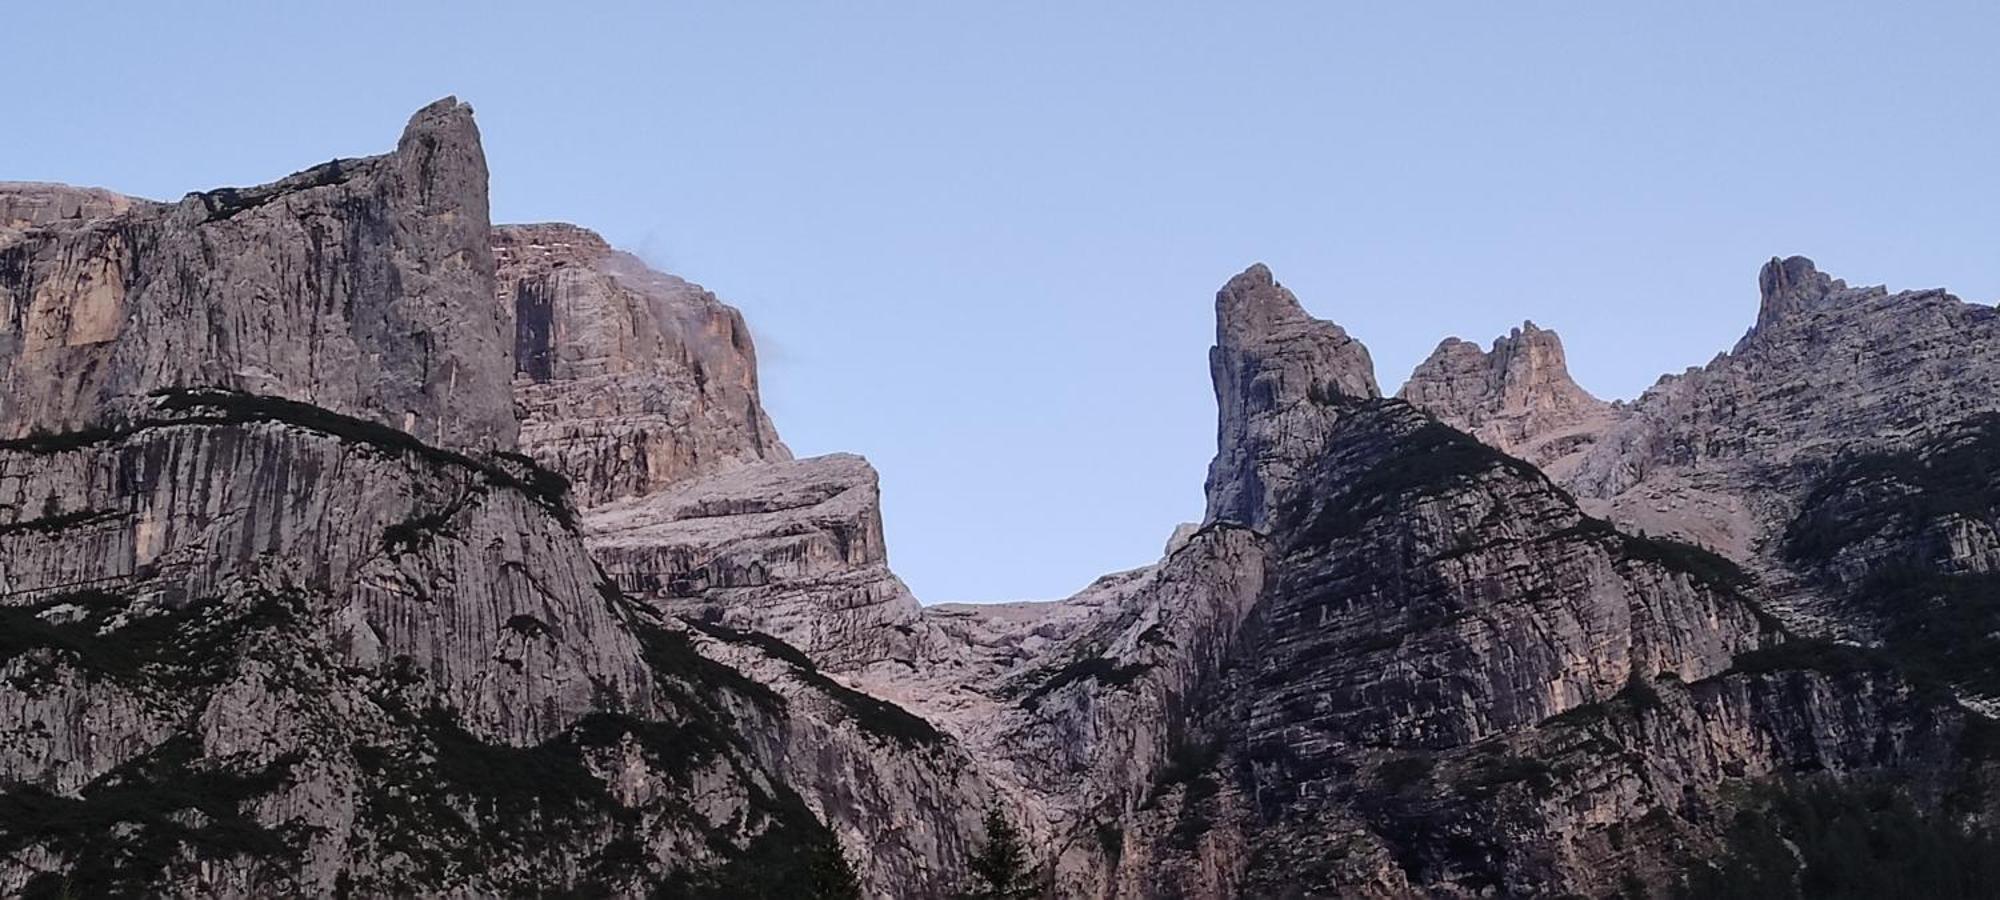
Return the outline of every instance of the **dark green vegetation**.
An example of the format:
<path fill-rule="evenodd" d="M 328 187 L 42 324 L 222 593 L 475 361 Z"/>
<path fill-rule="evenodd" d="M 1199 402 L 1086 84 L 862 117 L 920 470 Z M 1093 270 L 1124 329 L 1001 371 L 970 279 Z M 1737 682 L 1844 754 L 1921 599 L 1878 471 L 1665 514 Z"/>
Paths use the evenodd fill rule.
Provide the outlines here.
<path fill-rule="evenodd" d="M 985 836 L 982 845 L 969 862 L 970 878 L 966 888 L 959 896 L 964 900 L 1029 900 L 1042 895 L 1029 866 L 1021 835 L 998 808 L 989 808 L 984 819 Z"/>
<path fill-rule="evenodd" d="M 257 593 L 234 603 L 205 597 L 178 606 L 136 607 L 131 598 L 100 591 L 83 591 L 59 595 L 24 606 L 0 607 L 0 666 L 25 655 L 35 659 L 18 678 L 32 681 L 53 675 L 58 666 L 75 669 L 87 677 L 132 682 L 153 677 L 165 678 L 180 686 L 210 683 L 227 671 L 231 648 L 250 633 L 287 622 L 298 611 L 298 597 Z"/>
<path fill-rule="evenodd" d="M 380 883 L 365 879 L 348 887 L 357 895 L 397 891 L 411 875 L 421 883 L 444 885 L 490 875 L 493 862 L 572 848 L 583 856 L 590 879 L 577 888 L 586 895 L 620 893 L 633 884 L 649 885 L 662 897 L 852 897 L 840 885 L 854 886 L 853 874 L 833 837 L 788 788 L 760 788 L 730 755 L 731 742 L 699 719 L 678 724 L 604 712 L 585 716 L 561 734 L 538 745 L 520 747 L 490 742 L 467 732 L 451 715 L 434 709 L 412 717 L 419 741 L 394 747 L 353 746 L 352 753 L 367 777 L 361 814 L 383 841 L 409 857 L 416 870 Z M 749 816 L 725 827 L 712 826 L 673 793 L 641 806 L 627 806 L 614 797 L 597 770 L 628 747 L 637 750 L 651 770 L 689 790 L 696 771 L 716 764 L 731 768 L 749 791 Z M 699 834 L 723 863 L 712 870 L 676 869 L 660 877 L 654 852 L 642 841 L 669 828 Z M 550 889 L 530 872 L 508 891 L 538 892 Z M 737 844 L 736 827 L 748 831 L 748 844 Z"/>
<path fill-rule="evenodd" d="M 2000 694 L 2000 641 L 1993 636 L 2000 631 L 2000 573 L 1940 574 L 1909 565 L 1879 569 L 1864 581 L 1855 594 L 1865 608 L 1881 617 L 1884 646 L 1902 668 L 1919 677 L 1948 682 L 1982 694 Z"/>
<path fill-rule="evenodd" d="M 1876 782 L 1838 783 L 1826 779 L 1758 786 L 1745 796 L 1725 836 L 1723 852 L 1717 859 L 1694 862 L 1680 887 L 1681 896 L 1703 900 L 1848 900 L 1906 897 L 1941 900 L 2000 897 L 2000 840 L 1989 830 L 1921 809 L 1896 787 Z"/>
<path fill-rule="evenodd" d="M 688 619 L 689 624 L 718 639 L 728 642 L 756 646 L 768 655 L 791 665 L 797 677 L 837 703 L 845 719 L 864 732 L 914 748 L 936 745 L 944 740 L 943 735 L 926 720 L 889 701 L 848 688 L 819 671 L 809 657 L 792 645 L 774 636 L 760 632 L 736 629 L 717 623 Z"/>
<path fill-rule="evenodd" d="M 1894 662 L 1881 652 L 1870 648 L 1819 639 L 1795 639 L 1736 655 L 1729 672 L 1750 675 L 1759 675 L 1788 671 L 1809 671 L 1834 676 L 1858 673 L 1886 673 L 1894 668 Z"/>
<path fill-rule="evenodd" d="M 1391 793 L 1400 792 L 1426 782 L 1435 768 L 1435 761 L 1428 753 L 1417 752 L 1392 758 L 1377 767 L 1377 776 L 1383 787 Z"/>
<path fill-rule="evenodd" d="M 1452 786 L 1459 795 L 1478 801 L 1491 797 L 1507 786 L 1523 783 L 1538 796 L 1546 796 L 1555 786 L 1555 774 L 1553 768 L 1543 760 L 1512 755 L 1503 751 L 1479 755 L 1454 781 Z"/>
<path fill-rule="evenodd" d="M 1669 570 L 1689 575 L 1699 582 L 1720 590 L 1739 588 L 1751 583 L 1752 577 L 1735 562 L 1701 546 L 1671 538 L 1632 534 L 1622 531 L 1606 520 L 1584 516 L 1574 525 L 1543 538 L 1550 541 L 1584 538 L 1609 541 L 1624 558 L 1653 563 Z"/>
<path fill-rule="evenodd" d="M 243 212 L 260 207 L 288 194 L 303 190 L 342 184 L 354 177 L 356 167 L 369 165 L 371 161 L 335 159 L 290 176 L 277 183 L 250 188 L 221 188 L 192 195 L 202 203 L 206 216 L 204 222 L 225 221 Z"/>
<path fill-rule="evenodd" d="M 537 503 L 566 528 L 575 530 L 575 516 L 567 501 L 568 481 L 561 476 L 544 470 L 527 457 L 511 453 L 494 460 L 477 459 L 458 452 L 434 446 L 389 425 L 339 414 L 307 403 L 281 398 L 214 389 L 156 391 L 150 396 L 157 410 L 191 415 L 137 423 L 127 432 L 174 424 L 234 425 L 269 422 L 311 430 L 381 451 L 410 454 L 434 463 L 472 470 L 488 485 L 517 491 Z"/>
<path fill-rule="evenodd" d="M 243 811 L 244 803 L 284 785 L 295 759 L 285 757 L 254 771 L 233 771 L 201 759 L 196 739 L 179 735 L 93 781 L 75 797 L 59 796 L 33 785 L 16 785 L 0 795 L 0 852 L 12 854 L 34 845 L 47 846 L 71 861 L 67 875 L 41 875 L 26 885 L 25 896 L 126 896 L 146 892 L 176 855 L 186 850 L 203 859 L 274 858 L 295 853 L 294 836 L 262 826 Z"/>
<path fill-rule="evenodd" d="M 112 510 L 78 510 L 67 512 L 53 512 L 38 517 L 0 525 L 0 537 L 28 533 L 55 534 L 72 528 L 120 518 L 122 514 Z"/>
<path fill-rule="evenodd" d="M 1600 721 L 1614 714 L 1639 714 L 1659 708 L 1663 702 L 1652 681 L 1634 670 L 1623 689 L 1607 700 L 1577 706 L 1547 718 L 1542 721 L 1541 726 L 1586 726 Z"/>
<path fill-rule="evenodd" d="M 1782 550 L 1790 560 L 1807 564 L 1823 564 L 1855 544 L 1874 536 L 1903 540 L 1913 536 L 1926 524 L 1957 515 L 1991 522 L 2000 506 L 2000 415 L 1982 415 L 1957 424 L 1946 434 L 1913 451 L 1857 455 L 1834 465 L 1815 485 L 1786 531 Z"/>

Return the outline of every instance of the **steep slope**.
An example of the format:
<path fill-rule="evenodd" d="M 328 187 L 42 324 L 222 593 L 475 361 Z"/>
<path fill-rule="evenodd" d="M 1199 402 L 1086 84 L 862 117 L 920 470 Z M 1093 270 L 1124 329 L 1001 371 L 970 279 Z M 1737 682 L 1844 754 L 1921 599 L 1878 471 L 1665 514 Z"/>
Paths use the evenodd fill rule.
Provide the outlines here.
<path fill-rule="evenodd" d="M 1362 352 L 1324 353 L 1331 327 L 1315 327 L 1264 270 L 1252 269 L 1218 295 L 1218 350 L 1218 391 L 1245 391 L 1220 403 L 1218 464 L 1211 476 L 1212 529 L 1253 528 L 1240 556 L 1207 571 L 1257 575 L 1230 604 L 1135 585 L 1126 608 L 1191 615 L 1217 643 L 1189 645 L 1137 618 L 1080 634 L 1021 675 L 1065 703 L 1030 727 L 1093 735 L 1087 724 L 1161 697 L 1143 730 L 1072 744 L 1129 763 L 1118 791 L 1091 822 L 1108 875 L 1076 877 L 1095 894 L 1118 896 L 1363 896 L 1614 893 L 1643 878 L 1662 885 L 1720 831 L 1722 788 L 1734 780 L 1802 767 L 1847 771 L 1921 767 L 1953 759 L 1963 716 L 1873 663 L 1830 667 L 1811 645 L 1791 643 L 1756 609 L 1751 578 L 1723 559 L 1693 546 L 1626 535 L 1591 517 L 1531 465 L 1489 449 L 1400 402 L 1376 399 Z M 1260 303 L 1243 304 L 1245 284 L 1256 286 Z"/>
<path fill-rule="evenodd" d="M 1051 894 L 1068 897 L 1660 896 L 1729 842 L 1742 790 L 1800 774 L 1885 779 L 1938 818 L 1982 823 L 1994 729 L 1945 687 L 1994 694 L 1992 576 L 2000 562 L 2000 431 L 1991 420 L 1993 312 L 1943 295 L 1846 288 L 1795 257 L 1765 268 L 1760 322 L 1736 349 L 1622 407 L 1597 402 L 1567 377 L 1560 340 L 1531 324 L 1481 349 L 1447 340 L 1394 400 L 1382 398 L 1366 348 L 1254 265 L 1216 294 L 1218 439 L 1205 522 L 1176 529 L 1161 559 L 1054 602 L 921 608 L 888 566 L 876 472 L 858 456 L 792 459 L 760 406 L 754 350 L 741 315 L 706 292 L 565 225 L 488 226 L 483 159 L 469 109 L 448 99 L 417 113 L 394 153 L 162 204 L 62 186 L 2 184 L 0 189 L 0 707 L 23 726 L 0 736 L 0 892 L 17 893 L 805 896 L 846 858 L 872 896 L 945 897 L 961 884 L 983 810 L 996 804 L 1022 827 Z M 1881 638 L 1870 649 L 1809 639 L 1836 630 Z"/>
<path fill-rule="evenodd" d="M 1760 304 L 1756 322 L 1734 348 L 1702 366 L 1665 378 L 1628 406 L 1574 423 L 1547 414 L 1522 417 L 1519 432 L 1482 426 L 1477 392 L 1461 390 L 1461 345 L 1448 341 L 1412 378 L 1404 396 L 1504 451 L 1563 445 L 1572 448 L 1555 459 L 1536 458 L 1591 511 L 1635 529 L 1681 537 L 1725 554 L 1757 571 L 1767 584 L 1767 603 L 1788 625 L 1809 634 L 1872 639 L 1880 622 L 1868 599 L 1855 596 L 1847 576 L 1828 576 L 1788 541 L 1803 516 L 1823 520 L 1854 469 L 1880 456 L 1931 455 L 1980 415 L 2000 410 L 2000 314 L 1938 290 L 1890 292 L 1880 287 L 1852 287 L 1819 271 L 1808 258 L 1772 259 L 1759 274 Z M 1911 504 L 1956 502 L 1944 488 L 1902 484 Z M 1822 547 L 1805 555 L 1830 556 L 1835 549 Z"/>
<path fill-rule="evenodd" d="M 922 621 L 918 603 L 887 565 L 875 471 L 859 457 L 844 454 L 793 461 L 760 406 L 753 344 L 740 314 L 703 290 L 611 248 L 593 233 L 567 224 L 496 227 L 499 305 L 515 317 L 515 398 L 523 416 L 522 450 L 569 478 L 583 539 L 619 591 L 693 632 L 696 649 L 773 692 L 787 709 L 749 742 L 760 761 L 834 831 L 865 885 L 882 896 L 940 896 L 954 888 L 994 788 L 958 740 L 896 704 L 902 693 L 864 694 L 852 685 L 905 677 L 949 651 Z"/>
<path fill-rule="evenodd" d="M 783 893 L 834 845 L 798 796 L 759 761 L 790 713 L 783 696 L 697 654 L 698 638 L 616 592 L 585 552 L 559 477 L 514 454 L 505 319 L 494 304 L 483 160 L 469 108 L 448 99 L 418 112 L 392 155 L 330 163 L 271 185 L 50 217 L 0 240 L 0 369 L 8 383 L 0 432 L 0 704 L 19 725 L 0 742 L 0 890 L 35 895 L 158 892 L 209 896 L 626 891 L 653 883 L 734 896 Z"/>

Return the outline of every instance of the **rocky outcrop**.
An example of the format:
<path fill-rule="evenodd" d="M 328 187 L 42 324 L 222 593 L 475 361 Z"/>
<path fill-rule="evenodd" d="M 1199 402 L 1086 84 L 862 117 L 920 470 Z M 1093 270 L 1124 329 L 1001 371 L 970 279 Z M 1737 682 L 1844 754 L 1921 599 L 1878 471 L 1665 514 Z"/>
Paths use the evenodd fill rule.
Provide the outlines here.
<path fill-rule="evenodd" d="M 208 386 L 296 400 L 396 427 L 440 446 L 511 449 L 517 428 L 509 398 L 507 344 L 493 303 L 484 162 L 469 107 L 446 99 L 413 116 L 395 154 L 358 160 L 336 160 L 273 184 L 192 194 L 176 204 L 135 204 L 122 214 L 67 227 L 29 229 L 0 249 L 0 338 L 8 350 L 0 378 L 9 437 L 99 427 L 154 390 Z"/>
<path fill-rule="evenodd" d="M 1557 334 L 1529 322 L 1494 341 L 1490 351 L 1482 351 L 1474 344 L 1449 337 L 1413 373 L 1396 396 L 1498 449 L 1531 462 L 1558 480 L 1563 479 L 1595 441 L 1616 422 L 1620 410 L 1586 392 L 1570 377 L 1561 340 Z"/>
<path fill-rule="evenodd" d="M 1233 380 L 1252 397 L 1221 403 L 1218 461 L 1249 457 L 1293 461 L 1277 491 L 1255 466 L 1212 469 L 1211 508 L 1256 486 L 1266 497 L 1254 595 L 1235 607 L 1223 652 L 1170 708 L 1165 753 L 1148 758 L 1150 788 L 1118 818 L 1119 852 L 1144 868 L 1117 870 L 1113 895 L 1366 896 L 1608 894 L 1683 864 L 1668 848 L 1718 835 L 1717 797 L 1729 781 L 1806 766 L 1841 771 L 1933 765 L 1954 756 L 1959 715 L 1872 663 L 1833 668 L 1758 610 L 1752 576 L 1696 545 L 1631 535 L 1590 517 L 1534 466 L 1489 448 L 1401 403 L 1352 394 L 1312 395 L 1311 427 L 1247 430 L 1234 418 L 1273 385 L 1308 383 L 1321 355 L 1266 345 L 1257 378 Z M 1259 345 L 1254 322 L 1221 325 L 1223 341 Z M 1584 837 L 1627 830 L 1650 835 L 1641 849 Z M 1112 665 L 1093 687 L 1098 697 L 1116 697 L 1106 682 L 1144 681 Z M 1237 471 L 1245 484 L 1218 484 L 1215 472 Z M 1290 335 L 1326 334 L 1284 322 Z M 1218 366 L 1218 392 L 1231 372 Z"/>
<path fill-rule="evenodd" d="M 791 458 L 760 404 L 754 346 L 741 315 L 695 284 L 652 270 L 633 255 L 615 250 L 589 230 L 561 224 L 502 226 L 492 232 L 500 302 L 512 314 L 516 398 L 522 414 L 522 452 L 571 478 L 577 502 L 583 507 L 649 494 L 687 478 L 759 461 Z"/>
<path fill-rule="evenodd" d="M 8 389 L 0 418 L 0 656 L 0 705 L 18 725 L 0 743 L 0 892 L 33 894 L 167 892 L 193 895 L 627 893 L 656 887 L 700 896 L 781 893 L 837 848 L 804 799 L 771 768 L 793 714 L 783 696 L 704 656 L 687 628 L 616 591 L 587 553 L 561 478 L 512 453 L 511 362 L 494 299 L 482 160 L 469 109 L 446 100 L 417 113 L 395 154 L 328 164 L 273 184 L 31 225 L 0 247 L 0 297 L 9 316 L 0 352 Z"/>
<path fill-rule="evenodd" d="M 1086 897 L 1659 895 L 1728 839 L 1733 788 L 1793 772 L 1893 778 L 1926 807 L 1978 819 L 1991 726 L 1950 690 L 1996 692 L 1990 582 L 2000 568 L 1999 425 L 1964 415 L 1994 402 L 1993 312 L 1937 293 L 1851 289 L 1795 257 L 1766 267 L 1759 322 L 1733 351 L 1620 407 L 1598 402 L 1569 379 L 1556 335 L 1528 324 L 1485 350 L 1447 340 L 1395 399 L 1382 399 L 1366 349 L 1253 265 L 1216 295 L 1218 436 L 1205 522 L 1176 529 L 1161 559 L 1051 603 L 920 606 L 888 567 L 875 471 L 858 456 L 791 459 L 761 408 L 749 332 L 734 309 L 569 225 L 488 227 L 479 140 L 466 107 L 446 100 L 417 114 L 394 154 L 331 163 L 263 187 L 209 191 L 169 205 L 41 184 L 0 186 L 0 709 L 21 726 L 0 736 L 0 892 L 27 893 L 800 896 L 851 863 L 871 896 L 932 897 L 955 892 L 989 806 L 1017 821 L 1052 895 Z M 1878 646 L 1826 643 L 1804 599 L 1852 619 Z"/>
<path fill-rule="evenodd" d="M 1332 423 L 1334 399 L 1379 397 L 1371 360 L 1365 348 L 1336 325 L 1311 318 L 1263 264 L 1254 265 L 1228 282 L 1217 295 L 1217 342 L 1209 358 L 1221 418 L 1222 446 L 1208 472 L 1208 519 L 1266 528 L 1277 496 L 1293 490 L 1299 469 L 1308 461 L 1303 454 Z"/>
<path fill-rule="evenodd" d="M 18 232 L 33 228 L 72 226 L 126 212 L 135 202 L 133 198 L 102 189 L 73 187 L 59 184 L 0 181 L 0 242 L 18 237 Z"/>
<path fill-rule="evenodd" d="M 685 481 L 654 494 L 605 505 L 586 512 L 582 523 L 596 556 L 623 589 L 676 614 L 775 636 L 805 651 L 819 666 L 839 672 L 890 664 L 907 673 L 927 653 L 916 633 L 921 607 L 887 565 L 876 472 L 859 456 L 837 455 L 743 467 L 724 474 Z"/>

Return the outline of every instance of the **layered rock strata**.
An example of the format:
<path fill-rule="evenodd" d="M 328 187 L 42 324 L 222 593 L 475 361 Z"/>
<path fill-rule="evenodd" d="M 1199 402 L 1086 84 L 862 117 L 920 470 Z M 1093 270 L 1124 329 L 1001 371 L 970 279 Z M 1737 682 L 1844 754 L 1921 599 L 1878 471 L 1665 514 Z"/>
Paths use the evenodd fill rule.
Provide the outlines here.
<path fill-rule="evenodd" d="M 511 452 L 515 430 L 504 319 L 494 301 L 483 160 L 468 108 L 447 99 L 416 114 L 394 154 L 328 164 L 267 186 L 196 193 L 177 204 L 111 203 L 78 215 L 45 215 L 0 242 L 0 366 L 8 385 L 0 429 L 0 705 L 18 725 L 0 740 L 0 891 L 37 895 L 155 892 L 210 896 L 529 892 L 757 894 L 803 877 L 834 839 L 770 762 L 791 714 L 782 695 L 702 656 L 686 628 L 617 592 L 586 552 L 560 477 Z"/>

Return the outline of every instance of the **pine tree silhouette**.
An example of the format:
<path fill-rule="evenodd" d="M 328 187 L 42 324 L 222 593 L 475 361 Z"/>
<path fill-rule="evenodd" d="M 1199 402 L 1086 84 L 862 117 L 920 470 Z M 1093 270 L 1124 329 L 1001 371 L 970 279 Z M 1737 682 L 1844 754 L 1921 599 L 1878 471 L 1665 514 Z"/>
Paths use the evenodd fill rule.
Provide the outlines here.
<path fill-rule="evenodd" d="M 966 900 L 1031 900 L 1041 895 L 1027 866 L 1025 850 L 1019 833 L 997 807 L 990 807 L 984 819 L 985 841 L 978 853 L 970 861 L 971 884 L 961 896 Z"/>

